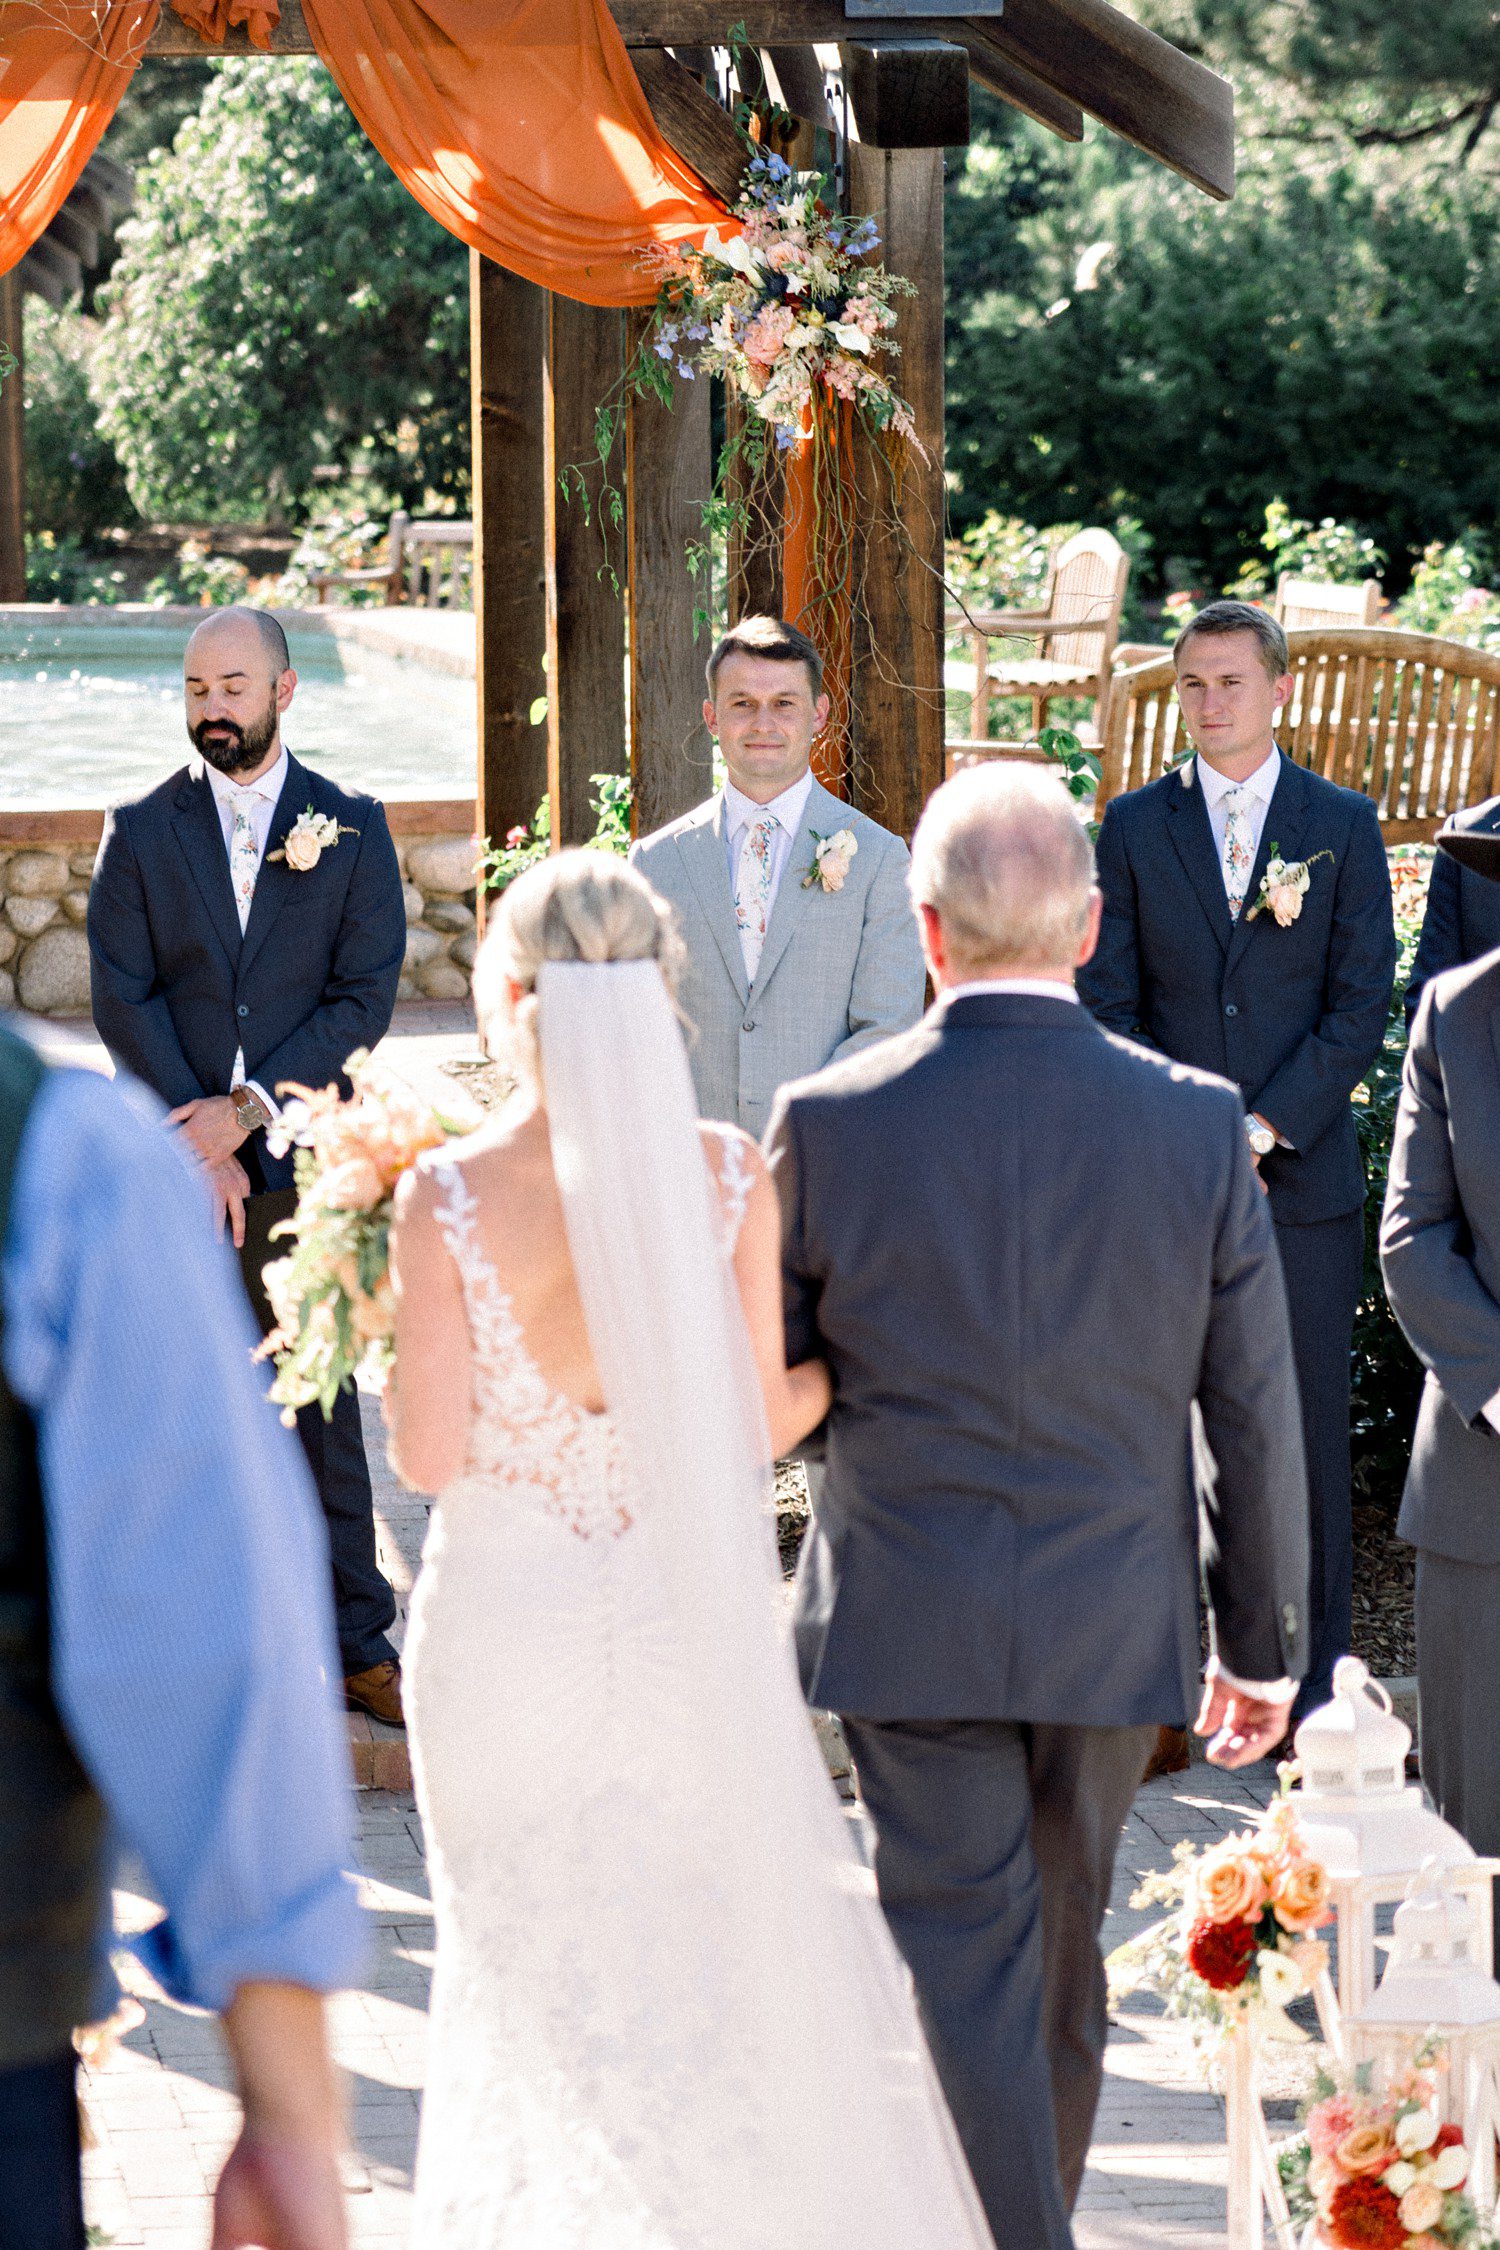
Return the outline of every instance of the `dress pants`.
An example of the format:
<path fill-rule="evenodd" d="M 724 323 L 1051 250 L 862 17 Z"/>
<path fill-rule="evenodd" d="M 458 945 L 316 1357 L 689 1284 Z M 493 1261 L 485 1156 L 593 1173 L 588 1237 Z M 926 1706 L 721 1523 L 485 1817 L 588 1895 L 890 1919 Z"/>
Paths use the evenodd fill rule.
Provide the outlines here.
<path fill-rule="evenodd" d="M 1333 1665 L 1349 1650 L 1352 1628 L 1352 1539 L 1350 1417 L 1352 1329 L 1362 1283 L 1364 1250 L 1363 1212 L 1358 1211 L 1308 1225 L 1277 1225 L 1275 1229 L 1287 1290 L 1307 1464 L 1310 1516 L 1309 1661 L 1293 1710 L 1294 1722 L 1331 1699 Z"/>
<path fill-rule="evenodd" d="M 1500 1564 L 1470 1563 L 1417 1548 L 1415 1600 L 1421 1775 L 1439 1812 L 1481 1856 L 1500 1856 Z M 1495 1896 L 1496 1962 L 1500 1966 L 1500 1893 Z"/>
<path fill-rule="evenodd" d="M 1070 2250 L 1069 2216 L 1082 2180 L 1100 2088 L 1107 2025 L 1105 1976 L 1099 1946 L 1119 1837 L 1155 1739 L 1156 1726 L 1072 1727 L 997 1721 L 877 1721 L 843 1718 L 862 1798 L 875 1832 L 875 1872 L 881 1903 L 913 1979 L 932 2056 L 999 2250 Z"/>
<path fill-rule="evenodd" d="M 322 1506 L 329 1542 L 337 1631 L 342 1669 L 346 1676 L 365 1670 L 396 1654 L 387 1632 L 396 1617 L 395 1595 L 378 1566 L 372 1490 L 364 1444 L 359 1401 L 355 1393 L 340 1391 L 329 1423 L 316 1403 L 297 1413 L 297 1430 Z M 240 1156 L 253 1180 L 240 1265 L 252 1308 L 263 1335 L 275 1324 L 260 1276 L 260 1268 L 271 1258 L 284 1254 L 284 1244 L 270 1241 L 269 1229 L 290 1215 L 296 1200 L 292 1190 L 260 1192 L 258 1184 L 261 1174 L 250 1142 Z"/>
<path fill-rule="evenodd" d="M 0 2250 L 84 2250 L 85 2236 L 80 2173 L 80 2141 L 75 2058 L 71 2051 L 44 2063 L 0 2070 Z"/>

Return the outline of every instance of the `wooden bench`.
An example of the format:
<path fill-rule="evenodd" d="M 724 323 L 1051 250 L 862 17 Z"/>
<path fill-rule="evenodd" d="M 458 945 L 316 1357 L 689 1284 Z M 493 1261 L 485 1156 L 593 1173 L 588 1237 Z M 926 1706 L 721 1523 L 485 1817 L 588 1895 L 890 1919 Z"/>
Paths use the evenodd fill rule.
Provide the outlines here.
<path fill-rule="evenodd" d="M 369 587 L 382 590 L 386 604 L 460 608 L 472 607 L 473 522 L 453 519 L 413 519 L 399 511 L 390 520 L 385 563 L 353 571 L 327 571 L 312 576 L 318 604 L 326 603 L 329 589 Z"/>
<path fill-rule="evenodd" d="M 1287 631 L 1350 627 L 1361 628 L 1375 627 L 1381 615 L 1383 596 L 1380 583 L 1372 579 L 1351 586 L 1282 574 L 1278 581 L 1272 613 Z"/>
<path fill-rule="evenodd" d="M 1500 656 L 1440 637 L 1380 628 L 1294 630 L 1288 636 L 1294 688 L 1277 729 L 1278 744 L 1301 763 L 1375 801 L 1388 842 L 1430 841 L 1451 813 L 1500 792 Z M 1175 698 L 1175 671 L 1169 656 L 1117 675 L 1113 685 L 1098 802 L 1151 781 L 1191 752 Z"/>

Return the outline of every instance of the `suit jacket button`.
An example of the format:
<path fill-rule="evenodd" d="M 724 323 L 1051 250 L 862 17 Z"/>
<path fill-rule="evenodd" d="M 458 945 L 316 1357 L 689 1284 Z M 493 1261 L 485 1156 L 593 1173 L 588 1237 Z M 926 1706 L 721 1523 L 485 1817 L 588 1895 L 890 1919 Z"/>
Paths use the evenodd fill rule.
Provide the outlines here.
<path fill-rule="evenodd" d="M 247 1017 L 250 1011 L 248 1005 L 244 1004 L 239 1004 L 236 1009 L 237 1016 L 242 1019 Z"/>
<path fill-rule="evenodd" d="M 756 1027 L 754 1019 L 746 1019 L 743 1024 L 742 1027 L 745 1032 L 750 1033 L 754 1031 Z"/>
<path fill-rule="evenodd" d="M 1223 1012 L 1226 1017 L 1231 1018 L 1236 1017 L 1238 1013 L 1238 1005 L 1232 1002 L 1225 1004 Z"/>
<path fill-rule="evenodd" d="M 1298 1632 L 1298 1614 L 1294 1604 L 1288 1603 L 1283 1606 L 1282 1617 L 1283 1624 L 1288 1637 L 1294 1637 Z"/>

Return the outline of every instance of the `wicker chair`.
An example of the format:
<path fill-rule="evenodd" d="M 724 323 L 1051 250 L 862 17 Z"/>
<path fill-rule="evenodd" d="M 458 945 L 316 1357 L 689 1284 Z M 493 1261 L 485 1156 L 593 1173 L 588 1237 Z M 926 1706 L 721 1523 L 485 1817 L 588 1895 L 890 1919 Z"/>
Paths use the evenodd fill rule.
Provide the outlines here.
<path fill-rule="evenodd" d="M 1093 528 L 1074 535 L 1053 557 L 1040 610 L 972 612 L 975 680 L 969 740 L 980 745 L 987 739 L 991 695 L 1030 697 L 1034 728 L 1045 726 L 1048 703 L 1058 697 L 1092 697 L 1095 702 L 1095 724 L 1102 737 L 1106 720 L 1112 663 L 1130 570 L 1129 558 L 1110 532 Z M 996 638 L 1034 638 L 1037 652 L 1028 658 L 990 660 L 989 642 Z"/>
<path fill-rule="evenodd" d="M 1450 813 L 1500 792 L 1500 655 L 1434 636 L 1377 628 L 1323 628 L 1289 633 L 1293 690 L 1276 731 L 1281 748 L 1301 763 L 1375 801 L 1388 842 L 1430 841 Z M 1174 693 L 1176 676 L 1170 657 L 1115 676 L 1098 803 L 1154 779 L 1190 752 Z"/>

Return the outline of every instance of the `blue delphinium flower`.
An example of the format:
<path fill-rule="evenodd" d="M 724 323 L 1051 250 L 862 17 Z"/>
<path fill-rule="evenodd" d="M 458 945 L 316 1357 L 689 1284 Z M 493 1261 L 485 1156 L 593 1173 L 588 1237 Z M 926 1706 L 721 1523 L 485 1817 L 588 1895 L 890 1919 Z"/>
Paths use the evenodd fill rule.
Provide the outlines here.
<path fill-rule="evenodd" d="M 695 370 L 687 360 L 679 359 L 677 366 L 677 372 L 680 377 L 687 380 L 695 380 Z"/>

